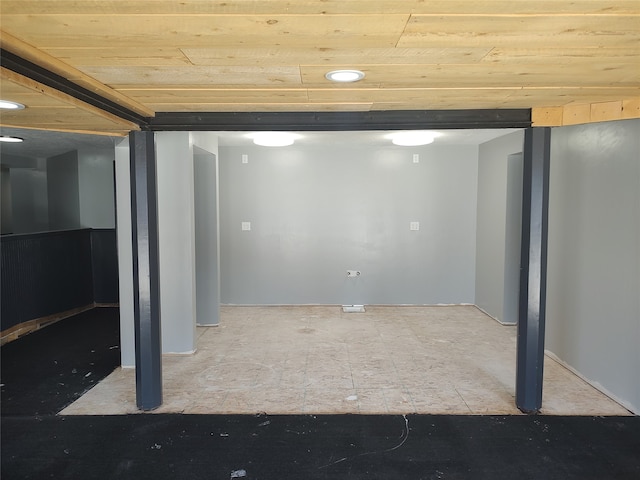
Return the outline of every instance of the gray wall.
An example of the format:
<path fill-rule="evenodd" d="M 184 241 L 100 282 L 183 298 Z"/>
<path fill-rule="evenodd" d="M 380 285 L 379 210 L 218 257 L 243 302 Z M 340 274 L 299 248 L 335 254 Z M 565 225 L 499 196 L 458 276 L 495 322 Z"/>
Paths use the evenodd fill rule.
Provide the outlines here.
<path fill-rule="evenodd" d="M 41 170 L 21 168 L 11 168 L 11 182 L 12 233 L 29 233 L 46 231 L 49 229 L 47 191 L 48 193 L 47 179 L 47 175 L 45 171 Z"/>
<path fill-rule="evenodd" d="M 553 129 L 551 140 L 551 155 L 546 348 L 591 381 L 601 386 L 629 408 L 640 414 L 640 281 L 640 119 Z"/>
<path fill-rule="evenodd" d="M 523 143 L 523 131 L 512 133 L 480 145 L 478 159 L 477 216 L 476 251 L 475 304 L 502 323 L 516 323 L 517 312 L 510 299 L 515 295 L 517 299 L 518 285 L 511 282 L 513 268 L 519 269 L 519 261 L 513 262 L 513 253 L 514 233 L 519 227 L 519 218 L 517 208 L 513 204 L 514 199 L 521 202 L 521 179 L 519 186 L 512 184 L 519 174 L 517 157 L 509 157 L 522 151 Z"/>
<path fill-rule="evenodd" d="M 48 230 L 48 216 L 46 172 L 46 165 L 44 161 L 35 158 L 12 155 L 2 153 L 0 157 L 3 173 L 3 185 L 2 208 L 3 222 L 2 233 L 28 233 L 39 232 Z"/>
<path fill-rule="evenodd" d="M 0 170 L 0 196 L 1 194 L 0 203 L 0 225 L 1 223 L 0 232 L 1 234 L 12 233 L 13 229 L 12 215 L 11 194 L 11 188 L 10 169 L 2 167 Z"/>
<path fill-rule="evenodd" d="M 203 326 L 217 325 L 219 321 L 220 297 L 219 241 L 218 174 L 218 164 L 217 155 L 194 146 L 193 160 L 194 164 L 194 209 L 195 227 L 196 315 L 196 324 Z"/>
<path fill-rule="evenodd" d="M 115 227 L 114 154 L 112 147 L 100 149 L 72 151 L 45 159 L 30 158 L 3 154 L 1 158 L 4 173 L 5 195 L 11 195 L 11 201 L 2 202 L 5 220 L 2 233 L 29 233 L 56 230 L 86 228 L 103 228 L 107 229 Z M 11 226 L 6 221 L 11 219 Z"/>
<path fill-rule="evenodd" d="M 71 151 L 47 159 L 47 185 L 49 220 L 49 226 L 51 230 L 75 229 L 80 227 L 79 177 L 78 172 L 78 151 Z"/>
<path fill-rule="evenodd" d="M 100 151 L 78 150 L 79 205 L 80 209 L 80 227 L 85 228 L 115 228 L 115 218 L 114 151 Z"/>
<path fill-rule="evenodd" d="M 474 303 L 477 163 L 477 146 L 378 147 L 363 146 L 343 147 L 328 145 L 321 148 L 220 147 L 220 197 L 222 284 L 222 302 L 229 304 L 411 304 Z M 347 278 L 346 269 L 361 270 L 358 278 Z M 414 221 L 420 222 L 420 231 L 410 231 L 409 226 Z M 251 231 L 242 231 L 241 222 L 251 222 Z M 420 163 L 412 163 L 413 153 L 420 153 Z M 242 164 L 242 154 L 248 155 L 249 163 Z"/>

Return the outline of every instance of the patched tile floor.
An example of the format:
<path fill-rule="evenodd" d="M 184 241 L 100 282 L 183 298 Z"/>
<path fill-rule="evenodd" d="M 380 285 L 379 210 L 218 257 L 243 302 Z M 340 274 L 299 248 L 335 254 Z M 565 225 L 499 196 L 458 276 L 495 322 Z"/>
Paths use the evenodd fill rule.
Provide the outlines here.
<path fill-rule="evenodd" d="M 191 414 L 241 413 L 294 414 L 306 413 L 405 414 L 414 413 L 447 414 L 521 414 L 514 404 L 515 386 L 516 327 L 501 325 L 473 306 L 400 307 L 368 306 L 365 313 L 343 313 L 339 306 L 233 307 L 223 307 L 219 327 L 198 327 L 197 352 L 190 356 L 163 356 L 163 404 L 155 413 L 173 412 Z M 550 358 L 546 358 L 542 414 L 564 415 L 630 415 L 627 410 Z M 65 415 L 82 414 L 102 415 L 136 413 L 134 369 L 118 369 L 61 413 Z"/>

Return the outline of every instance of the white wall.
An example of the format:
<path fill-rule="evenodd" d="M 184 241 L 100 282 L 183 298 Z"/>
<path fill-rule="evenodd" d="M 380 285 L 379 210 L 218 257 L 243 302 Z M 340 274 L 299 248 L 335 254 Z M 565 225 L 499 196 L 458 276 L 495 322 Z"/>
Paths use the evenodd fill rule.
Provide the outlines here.
<path fill-rule="evenodd" d="M 640 119 L 553 129 L 551 139 L 550 202 L 549 225 L 546 348 L 586 378 L 600 386 L 636 413 L 640 412 L 640 280 Z"/>
<path fill-rule="evenodd" d="M 512 238 L 512 222 L 517 219 L 513 211 L 507 208 L 507 199 L 514 196 L 514 192 L 508 190 L 509 167 L 509 156 L 521 152 L 523 147 L 523 132 L 519 131 L 498 138 L 480 145 L 478 159 L 478 181 L 476 207 L 477 211 L 476 252 L 475 291 L 475 304 L 492 316 L 503 323 L 515 323 L 518 319 L 513 317 L 512 309 L 505 310 L 505 295 L 512 295 L 517 294 L 517 287 L 506 283 L 505 279 L 510 278 L 507 251 L 507 240 Z M 518 170 L 511 168 L 511 182 Z M 507 221 L 509 217 L 509 229 Z"/>
<path fill-rule="evenodd" d="M 222 285 L 222 302 L 230 304 L 409 304 L 474 303 L 477 160 L 477 146 L 374 147 L 363 145 L 326 147 L 220 147 L 220 194 Z M 361 276 L 352 280 L 346 277 L 346 269 L 361 270 Z M 409 231 L 411 221 L 420 222 L 420 231 Z M 241 231 L 241 222 L 251 222 L 251 231 Z M 420 163 L 413 163 L 413 153 L 420 153 Z M 242 154 L 248 154 L 249 163 L 242 164 Z"/>

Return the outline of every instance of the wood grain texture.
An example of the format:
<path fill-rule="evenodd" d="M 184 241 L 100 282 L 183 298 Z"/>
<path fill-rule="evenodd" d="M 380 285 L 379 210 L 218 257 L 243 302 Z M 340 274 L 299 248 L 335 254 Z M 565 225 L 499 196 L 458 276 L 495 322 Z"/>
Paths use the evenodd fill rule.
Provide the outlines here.
<path fill-rule="evenodd" d="M 145 116 L 153 116 L 155 113 L 144 106 L 132 101 L 127 97 L 122 95 L 91 77 L 85 73 L 58 59 L 28 44 L 4 31 L 0 32 L 0 46 L 4 49 L 20 57 L 44 68 L 71 81 L 112 101 Z"/>
<path fill-rule="evenodd" d="M 138 126 L 94 107 L 47 86 L 21 76 L 0 66 L 0 96 L 4 99 L 11 99 L 27 105 L 26 109 L 11 111 L 3 110 L 0 115 L 0 125 L 21 128 L 38 128 L 65 131 L 80 131 L 88 133 L 102 132 L 123 135 L 132 130 L 137 130 Z"/>
<path fill-rule="evenodd" d="M 12 51 L 94 91 L 107 92 L 121 104 L 147 116 L 155 112 L 256 111 L 307 111 L 511 108 L 536 108 L 538 122 L 564 124 L 610 118 L 638 118 L 640 91 L 640 1 L 585 0 L 576 2 L 513 0 L 323 0 L 227 0 L 219 3 L 208 0 L 46 0 L 1 0 L 3 42 Z M 33 125 L 60 124 L 59 107 L 51 98 L 37 99 L 32 92 L 12 92 L 31 106 L 38 107 L 44 121 Z M 327 70 L 358 67 L 367 77 L 356 84 L 334 84 L 324 79 Z M 93 131 L 114 128 L 97 117 L 95 123 L 81 116 Z M 69 128 L 76 128 L 78 123 L 70 119 Z"/>
<path fill-rule="evenodd" d="M 306 0 L 274 0 L 262 1 L 228 0 L 221 2 L 206 0 L 191 0 L 178 2 L 174 0 L 94 0 L 90 1 L 64 0 L 4 0 L 0 5 L 0 12 L 5 15 L 16 14 L 57 14 L 61 15 L 78 14 L 145 14 L 151 11 L 157 14 L 195 14 L 248 15 L 281 13 L 315 15 L 330 14 L 405 13 L 442 15 L 463 13 L 470 14 L 518 14 L 522 15 L 541 14 L 625 14 L 638 12 L 637 0 L 626 0 L 615 2 L 604 0 L 585 0 L 574 2 L 560 2 L 556 0 L 539 0 L 534 2 L 529 0 L 443 0 L 436 1 L 412 0 L 326 0 L 322 1 Z"/>

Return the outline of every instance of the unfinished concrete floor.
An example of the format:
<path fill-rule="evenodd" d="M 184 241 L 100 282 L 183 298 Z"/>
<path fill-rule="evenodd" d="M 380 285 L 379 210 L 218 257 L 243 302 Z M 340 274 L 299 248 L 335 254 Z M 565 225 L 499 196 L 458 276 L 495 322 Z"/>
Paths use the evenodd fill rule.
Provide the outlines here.
<path fill-rule="evenodd" d="M 339 306 L 289 306 L 285 307 L 223 307 L 219 327 L 198 327 L 197 352 L 192 355 L 163 357 L 164 402 L 156 413 L 178 412 L 190 414 L 245 413 L 289 414 L 312 413 L 410 414 L 521 414 L 514 405 L 515 386 L 516 326 L 503 326 L 473 306 L 404 307 L 368 306 L 366 313 L 343 313 Z M 546 360 L 542 413 L 556 415 L 630 415 L 628 411 L 547 356 Z M 119 368 L 61 413 L 65 415 L 82 414 L 123 414 L 136 412 L 134 370 Z"/>

